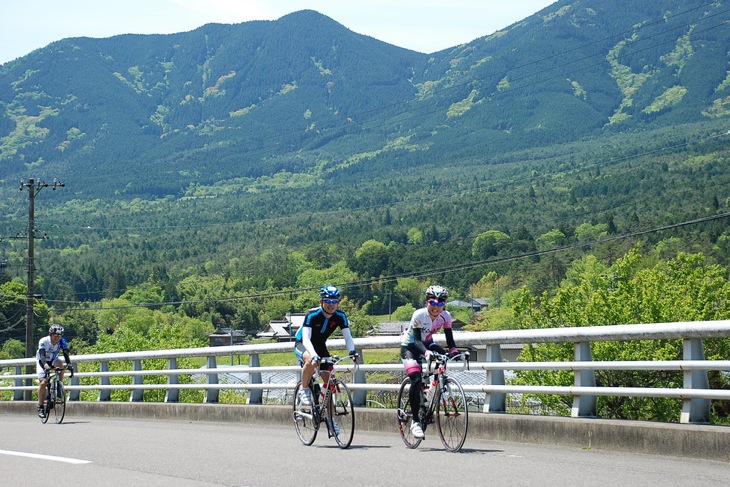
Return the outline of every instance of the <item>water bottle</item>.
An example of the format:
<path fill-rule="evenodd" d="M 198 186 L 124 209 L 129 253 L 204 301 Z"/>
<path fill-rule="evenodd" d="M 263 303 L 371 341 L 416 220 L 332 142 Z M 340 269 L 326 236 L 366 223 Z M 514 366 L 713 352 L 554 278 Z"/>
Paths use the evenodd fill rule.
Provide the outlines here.
<path fill-rule="evenodd" d="M 429 404 L 431 402 L 435 392 L 437 385 L 436 379 L 432 379 L 428 387 L 427 392 L 427 400 Z"/>

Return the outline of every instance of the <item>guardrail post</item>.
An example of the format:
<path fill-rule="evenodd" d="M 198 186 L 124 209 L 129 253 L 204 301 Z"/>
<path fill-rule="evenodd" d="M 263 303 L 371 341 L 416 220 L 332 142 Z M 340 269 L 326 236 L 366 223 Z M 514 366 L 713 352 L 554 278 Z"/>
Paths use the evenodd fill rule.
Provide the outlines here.
<path fill-rule="evenodd" d="M 263 389 L 250 389 L 247 404 L 262 404 L 263 393 Z M 262 376 L 261 372 L 255 372 L 250 374 L 249 375 L 249 384 L 262 384 Z M 259 354 L 253 353 L 249 355 L 249 367 L 260 367 L 260 358 Z"/>
<path fill-rule="evenodd" d="M 111 401 L 111 389 L 100 389 L 99 396 L 99 401 Z M 100 376 L 100 385 L 105 386 L 110 385 L 110 378 L 107 376 Z M 102 361 L 100 364 L 100 372 L 104 373 L 108 371 L 108 362 Z"/>
<path fill-rule="evenodd" d="M 506 412 L 506 393 L 486 393 L 483 412 L 502 413 Z M 504 385 L 504 370 L 486 370 L 486 385 Z M 501 351 L 501 347 L 498 343 L 486 346 L 486 362 L 502 362 Z"/>
<path fill-rule="evenodd" d="M 143 402 L 143 389 L 132 389 L 130 397 L 130 402 Z M 135 385 L 139 385 L 143 384 L 143 375 L 132 375 L 132 383 Z M 142 367 L 141 360 L 133 360 L 133 371 L 141 371 Z"/>
<path fill-rule="evenodd" d="M 597 411 L 596 405 L 597 401 L 596 396 L 574 396 L 571 417 L 596 417 Z M 579 370 L 574 372 L 574 385 L 577 387 L 596 387 L 595 374 L 593 370 Z M 592 355 L 590 346 L 590 342 L 574 343 L 574 356 L 576 361 L 592 361 Z"/>
<path fill-rule="evenodd" d="M 353 402 L 354 406 L 362 407 L 366 406 L 367 398 L 367 390 L 357 390 L 353 392 Z M 366 384 L 366 373 L 358 368 L 353 374 L 353 383 Z M 362 349 L 356 349 L 356 351 L 359 355 L 359 363 L 364 365 L 364 354 Z"/>
<path fill-rule="evenodd" d="M 175 403 L 179 402 L 179 395 L 180 389 L 176 388 L 168 388 L 166 392 L 165 399 L 165 403 Z M 174 385 L 179 384 L 179 374 L 168 374 L 168 385 Z M 170 358 L 168 361 L 168 368 L 171 370 L 177 369 L 177 358 Z"/>
<path fill-rule="evenodd" d="M 69 392 L 69 401 L 79 401 L 80 399 L 80 392 L 82 391 L 75 389 L 70 389 Z M 80 381 L 78 377 L 77 377 L 74 372 L 74 376 L 70 378 L 70 384 L 71 386 L 75 386 L 79 385 Z M 79 370 L 75 370 L 76 373 Z"/>
<path fill-rule="evenodd" d="M 207 403 L 218 403 L 219 399 L 219 389 L 214 388 L 207 389 L 205 401 Z M 219 384 L 218 375 L 217 373 L 207 373 L 207 384 Z M 207 366 L 209 370 L 213 370 L 217 368 L 216 357 L 214 356 L 208 356 L 207 359 Z"/>
<path fill-rule="evenodd" d="M 682 409 L 680 417 L 680 423 L 709 423 L 710 419 L 710 399 L 683 399 L 682 404 Z M 686 389 L 709 389 L 709 382 L 706 370 L 685 370 L 683 373 L 683 387 Z M 703 340 L 699 338 L 692 338 L 683 340 L 683 356 L 684 360 L 704 360 Z"/>
<path fill-rule="evenodd" d="M 20 401 L 24 399 L 24 390 L 15 390 L 13 393 L 13 401 Z M 14 381 L 14 387 L 23 387 L 23 380 L 17 377 Z M 19 375 L 23 374 L 22 366 L 15 366 L 15 375 Z"/>

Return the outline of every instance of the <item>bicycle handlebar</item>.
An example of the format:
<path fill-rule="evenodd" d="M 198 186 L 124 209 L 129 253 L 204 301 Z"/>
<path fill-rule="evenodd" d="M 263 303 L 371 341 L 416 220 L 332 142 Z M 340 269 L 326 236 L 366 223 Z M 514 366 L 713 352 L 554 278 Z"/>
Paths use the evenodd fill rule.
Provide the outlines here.
<path fill-rule="evenodd" d="M 465 350 L 461 350 L 458 354 L 453 355 L 447 354 L 442 354 L 432 351 L 429 358 L 429 362 L 428 373 L 431 374 L 433 373 L 432 365 L 434 362 L 438 365 L 446 365 L 450 362 L 455 361 L 465 360 L 468 368 L 469 359 L 470 355 L 470 348 Z"/>
<path fill-rule="evenodd" d="M 74 374 L 74 370 L 72 365 L 67 365 L 63 367 L 52 367 L 50 368 L 45 370 L 45 376 L 46 378 L 50 377 L 50 374 L 51 370 L 59 372 L 65 370 L 69 370 L 71 374 L 70 373 L 70 378 L 73 378 Z"/>
<path fill-rule="evenodd" d="M 327 357 L 317 357 L 320 359 L 317 361 L 312 361 L 313 365 L 316 364 L 323 364 L 328 365 L 333 367 L 341 361 L 346 360 L 350 360 L 353 364 L 356 371 L 359 369 L 359 364 L 356 358 L 358 358 L 359 354 L 354 355 L 350 355 L 342 357 L 335 355 Z M 317 374 L 319 374 L 319 367 L 314 367 Z"/>

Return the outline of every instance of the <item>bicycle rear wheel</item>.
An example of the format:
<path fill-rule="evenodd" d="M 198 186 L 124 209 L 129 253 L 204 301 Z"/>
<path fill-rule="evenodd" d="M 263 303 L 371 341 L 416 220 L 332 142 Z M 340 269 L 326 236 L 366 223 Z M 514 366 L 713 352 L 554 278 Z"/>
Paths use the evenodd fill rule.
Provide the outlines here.
<path fill-rule="evenodd" d="M 407 447 L 413 449 L 417 447 L 421 442 L 422 440 L 414 437 L 410 429 L 412 418 L 411 407 L 409 397 L 409 391 L 411 384 L 410 378 L 406 377 L 401 384 L 398 395 L 397 422 L 400 435 L 402 440 Z"/>
<path fill-rule="evenodd" d="M 54 416 L 56 424 L 60 424 L 64 419 L 66 406 L 65 389 L 62 383 L 58 382 L 56 386 L 57 390 L 55 395 L 54 406 Z"/>
<path fill-rule="evenodd" d="M 308 446 L 312 444 L 316 438 L 319 426 L 319 421 L 315 409 L 315 405 L 303 405 L 298 402 L 299 393 L 302 388 L 301 380 L 297 385 L 294 391 L 293 408 L 293 418 L 297 434 L 300 440 L 303 444 Z"/>
<path fill-rule="evenodd" d="M 442 443 L 447 450 L 453 452 L 459 451 L 462 447 L 465 441 L 468 430 L 468 406 L 465 394 L 462 387 L 459 382 L 451 378 L 446 378 L 443 390 L 438 391 L 439 397 L 437 398 L 436 413 L 438 430 Z"/>
<path fill-rule="evenodd" d="M 350 446 L 354 436 L 355 422 L 354 407 L 351 394 L 345 383 L 338 379 L 334 379 L 334 390 L 331 397 L 332 405 L 332 414 L 330 418 L 335 421 L 338 426 L 339 433 L 333 431 L 336 441 L 340 448 L 346 449 Z"/>

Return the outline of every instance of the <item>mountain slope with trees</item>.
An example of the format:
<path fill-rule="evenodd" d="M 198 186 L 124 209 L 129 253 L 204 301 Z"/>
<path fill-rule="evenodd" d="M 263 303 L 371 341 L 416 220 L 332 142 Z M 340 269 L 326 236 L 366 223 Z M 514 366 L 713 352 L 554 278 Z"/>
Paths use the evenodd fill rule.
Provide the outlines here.
<path fill-rule="evenodd" d="M 269 320 L 312 305 L 311 290 L 325 282 L 346 284 L 350 310 L 367 329 L 370 314 L 420 302 L 418 290 L 425 281 L 438 280 L 463 298 L 478 289 L 506 297 L 523 286 L 536 295 L 555 292 L 573 263 L 589 252 L 610 264 L 642 241 L 650 259 L 670 259 L 680 252 L 701 252 L 713 263 L 728 266 L 728 119 L 730 111 L 729 7 L 725 1 L 561 0 L 523 21 L 469 43 L 428 55 L 405 50 L 356 33 L 313 11 L 296 12 L 272 22 L 203 26 L 191 32 L 167 35 L 64 39 L 0 67 L 0 234 L 3 254 L 8 291 L 0 331 L 7 338 L 21 337 L 16 284 L 23 280 L 27 262 L 22 234 L 27 227 L 27 193 L 17 191 L 19 178 L 61 179 L 67 185 L 55 192 L 42 191 L 36 201 L 36 230 L 49 238 L 37 242 L 38 289 L 46 299 L 38 311 L 41 325 L 52 313 L 64 317 L 72 333 L 94 343 L 98 329 L 176 319 L 200 340 L 209 326 L 223 325 L 255 332 Z M 102 304 L 116 312 L 88 311 Z M 119 311 L 130 304 L 143 309 Z"/>

